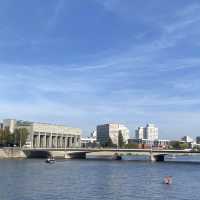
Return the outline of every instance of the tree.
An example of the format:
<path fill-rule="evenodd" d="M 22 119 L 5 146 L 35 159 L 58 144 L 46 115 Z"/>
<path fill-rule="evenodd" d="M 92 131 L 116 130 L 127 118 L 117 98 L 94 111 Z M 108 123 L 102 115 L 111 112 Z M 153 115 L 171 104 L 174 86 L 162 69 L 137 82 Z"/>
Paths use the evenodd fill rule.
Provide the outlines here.
<path fill-rule="evenodd" d="M 28 135 L 29 134 L 27 129 L 25 128 L 18 128 L 20 129 L 15 129 L 14 134 L 14 140 L 16 145 L 20 147 L 23 147 L 21 146 L 25 145 Z"/>
<path fill-rule="evenodd" d="M 114 148 L 118 145 L 113 144 L 112 139 L 109 137 L 107 141 L 103 146 L 104 147 L 114 147 Z"/>
<path fill-rule="evenodd" d="M 125 142 L 124 144 L 124 139 L 122 134 L 121 131 L 120 131 L 118 135 L 118 147 L 122 148 L 123 146 L 124 148 Z"/>
<path fill-rule="evenodd" d="M 3 146 L 3 129 L 0 129 L 0 146 Z"/>
<path fill-rule="evenodd" d="M 189 148 L 189 144 L 187 143 L 182 142 L 178 141 L 172 141 L 170 145 L 172 149 L 185 149 Z"/>
<path fill-rule="evenodd" d="M 8 127 L 3 128 L 5 129 L 0 129 L 0 146 L 8 147 L 9 146 L 13 146 L 14 142 L 14 138 L 12 133 L 10 133 L 10 131 Z"/>
<path fill-rule="evenodd" d="M 179 146 L 180 149 L 188 149 L 189 148 L 189 144 L 187 143 L 180 143 Z"/>
<path fill-rule="evenodd" d="M 137 149 L 138 148 L 138 144 L 126 144 L 124 147 L 124 148 L 129 149 Z"/>

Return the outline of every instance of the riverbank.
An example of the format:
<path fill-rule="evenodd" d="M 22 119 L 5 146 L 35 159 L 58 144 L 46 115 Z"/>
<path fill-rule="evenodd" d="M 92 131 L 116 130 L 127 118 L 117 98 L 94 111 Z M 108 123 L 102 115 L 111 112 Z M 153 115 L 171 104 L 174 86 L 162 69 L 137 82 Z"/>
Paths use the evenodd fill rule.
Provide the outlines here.
<path fill-rule="evenodd" d="M 0 159 L 23 159 L 27 158 L 26 154 L 20 149 L 14 148 L 2 148 L 4 149 L 0 149 Z"/>

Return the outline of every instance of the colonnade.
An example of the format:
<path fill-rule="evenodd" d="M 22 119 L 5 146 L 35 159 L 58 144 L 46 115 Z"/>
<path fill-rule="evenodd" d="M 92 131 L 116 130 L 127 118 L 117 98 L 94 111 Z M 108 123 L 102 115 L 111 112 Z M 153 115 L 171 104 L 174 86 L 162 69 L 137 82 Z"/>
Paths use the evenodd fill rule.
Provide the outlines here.
<path fill-rule="evenodd" d="M 32 140 L 32 147 L 35 148 L 67 148 L 76 147 L 80 147 L 80 135 L 66 135 L 58 134 L 40 133 L 34 133 Z"/>

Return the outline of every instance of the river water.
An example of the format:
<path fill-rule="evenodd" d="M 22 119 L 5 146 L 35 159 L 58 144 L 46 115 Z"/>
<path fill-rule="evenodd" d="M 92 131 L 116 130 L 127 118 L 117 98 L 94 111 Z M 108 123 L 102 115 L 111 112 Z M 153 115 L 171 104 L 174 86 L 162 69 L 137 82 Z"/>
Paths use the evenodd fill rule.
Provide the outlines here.
<path fill-rule="evenodd" d="M 200 200 L 200 164 L 196 163 L 172 162 L 158 163 L 154 163 L 142 161 L 133 161 L 77 160 L 58 161 L 54 164 L 47 164 L 42 160 L 33 159 L 31 160 L 0 160 L 0 200 L 86 200 L 140 200 L 158 200 Z M 173 176 L 173 185 L 167 185 L 163 184 L 163 177 L 167 175 Z"/>

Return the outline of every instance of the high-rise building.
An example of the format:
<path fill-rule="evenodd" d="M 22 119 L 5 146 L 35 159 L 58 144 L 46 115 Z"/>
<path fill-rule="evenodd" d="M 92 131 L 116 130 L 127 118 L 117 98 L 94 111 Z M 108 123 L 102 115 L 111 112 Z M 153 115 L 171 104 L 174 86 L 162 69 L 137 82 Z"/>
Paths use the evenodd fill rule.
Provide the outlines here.
<path fill-rule="evenodd" d="M 139 128 L 135 131 L 136 139 L 144 139 L 144 135 L 145 129 L 142 127 L 137 127 Z"/>
<path fill-rule="evenodd" d="M 196 143 L 199 144 L 200 144 L 200 136 L 197 136 L 196 139 Z"/>
<path fill-rule="evenodd" d="M 156 125 L 153 124 L 147 124 L 147 125 L 145 129 L 145 137 L 144 135 L 145 139 L 152 140 L 157 140 L 158 138 L 158 128 L 154 126 Z"/>
<path fill-rule="evenodd" d="M 119 132 L 120 133 L 121 133 L 123 137 L 124 143 L 128 144 L 129 134 L 129 129 L 125 126 L 123 124 L 111 123 L 112 124 L 108 124 L 98 125 L 97 128 L 97 142 L 101 143 L 99 144 L 105 146 L 110 138 L 113 144 L 118 145 Z"/>
<path fill-rule="evenodd" d="M 183 136 L 185 137 L 181 138 L 181 141 L 188 143 L 192 143 L 193 141 L 193 139 L 189 136 Z"/>
<path fill-rule="evenodd" d="M 154 126 L 156 125 L 152 124 L 147 124 L 145 128 L 141 127 L 138 127 L 138 128 L 135 133 L 136 139 L 146 139 L 151 141 L 158 140 L 158 128 Z"/>
<path fill-rule="evenodd" d="M 0 122 L 0 129 L 3 129 L 3 123 Z"/>

